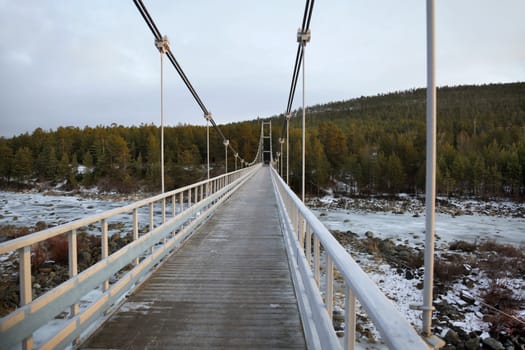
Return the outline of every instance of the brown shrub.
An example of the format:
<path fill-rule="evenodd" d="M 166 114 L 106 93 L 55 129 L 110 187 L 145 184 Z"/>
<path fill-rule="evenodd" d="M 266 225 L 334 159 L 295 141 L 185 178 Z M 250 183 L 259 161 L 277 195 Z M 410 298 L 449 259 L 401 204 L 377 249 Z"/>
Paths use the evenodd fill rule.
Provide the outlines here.
<path fill-rule="evenodd" d="M 461 241 L 455 241 L 451 243 L 450 242 L 449 249 L 455 251 L 457 250 L 467 252 L 471 252 L 475 251 L 477 246 L 476 243 L 472 243 L 460 240 Z"/>
<path fill-rule="evenodd" d="M 522 300 L 514 297 L 512 289 L 508 287 L 505 283 L 493 281 L 489 289 L 482 295 L 484 302 L 500 310 L 506 310 L 512 312 L 521 306 Z"/>
<path fill-rule="evenodd" d="M 48 259 L 48 252 L 43 242 L 39 242 L 41 243 L 34 244 L 31 248 L 31 264 L 32 270 L 36 270 L 37 269 L 45 263 Z"/>
<path fill-rule="evenodd" d="M 440 258 L 436 258 L 434 265 L 434 277 L 436 281 L 446 285 L 452 284 L 457 280 L 465 275 L 467 272 L 467 270 L 462 263 L 446 261 Z"/>
<path fill-rule="evenodd" d="M 483 252 L 495 252 L 501 255 L 509 258 L 512 257 L 523 257 L 524 253 L 523 249 L 520 249 L 510 245 L 504 244 L 500 244 L 492 240 L 482 242 L 479 246 L 479 250 Z"/>
<path fill-rule="evenodd" d="M 47 242 L 48 243 L 49 259 L 64 265 L 68 264 L 69 257 L 68 256 L 69 248 L 68 239 L 67 235 L 61 235 L 50 238 Z"/>

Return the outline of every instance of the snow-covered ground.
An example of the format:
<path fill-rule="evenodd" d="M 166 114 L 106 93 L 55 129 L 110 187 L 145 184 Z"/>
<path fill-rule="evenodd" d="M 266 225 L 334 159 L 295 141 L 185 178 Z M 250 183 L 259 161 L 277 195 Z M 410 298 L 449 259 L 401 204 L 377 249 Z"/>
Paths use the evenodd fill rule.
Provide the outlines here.
<path fill-rule="evenodd" d="M 330 196 L 318 200 L 312 211 L 329 229 L 344 232 L 351 232 L 360 238 L 373 237 L 391 240 L 396 243 L 422 249 L 425 241 L 425 214 L 421 204 L 406 198 L 396 203 L 384 201 L 371 200 L 367 203 L 356 203 L 360 200 L 337 200 Z M 507 202 L 502 203 L 454 200 L 449 202 L 447 209 L 443 208 L 436 216 L 435 226 L 436 232 L 436 256 L 448 251 L 449 243 L 461 240 L 469 242 L 493 241 L 518 247 L 525 247 L 525 217 L 523 217 L 523 204 Z M 416 286 L 422 282 L 422 276 L 407 280 L 403 273 L 383 260 L 369 254 L 358 251 L 347 245 L 347 249 L 368 275 L 416 328 L 421 326 L 421 312 L 410 309 L 410 305 L 422 305 L 422 290 Z M 446 303 L 459 310 L 462 319 L 450 322 L 450 327 L 454 326 L 468 332 L 481 332 L 481 338 L 488 338 L 489 325 L 484 319 L 481 295 L 489 288 L 491 281 L 482 271 L 477 270 L 470 277 L 475 285 L 467 287 L 462 281 L 454 283 L 444 295 L 435 295 L 436 304 Z M 517 278 L 505 278 L 497 281 L 509 287 L 517 300 L 525 300 L 525 289 L 523 279 Z M 439 335 L 443 338 L 451 328 L 444 326 Z M 377 339 L 378 334 L 372 324 L 366 324 Z M 464 301 L 465 294 L 476 300 L 471 303 Z M 525 310 L 517 310 L 517 316 L 524 317 Z M 367 344 L 366 348 L 380 348 L 380 344 L 372 345 Z"/>

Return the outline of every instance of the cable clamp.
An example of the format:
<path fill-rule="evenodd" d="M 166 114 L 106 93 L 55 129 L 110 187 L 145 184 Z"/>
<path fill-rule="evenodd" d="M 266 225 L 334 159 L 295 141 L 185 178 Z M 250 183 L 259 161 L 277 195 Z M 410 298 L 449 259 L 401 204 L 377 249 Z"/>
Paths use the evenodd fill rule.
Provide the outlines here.
<path fill-rule="evenodd" d="M 431 306 L 419 305 L 411 304 L 410 306 L 409 304 L 409 309 L 413 310 L 422 311 L 435 311 L 435 308 L 432 304 Z"/>
<path fill-rule="evenodd" d="M 210 112 L 209 114 L 205 114 L 204 117 L 207 121 L 211 122 L 212 118 L 212 114 Z"/>
<path fill-rule="evenodd" d="M 169 52 L 169 46 L 170 44 L 167 36 L 163 36 L 160 40 L 158 39 L 155 40 L 155 45 L 159 51 L 163 54 L 165 54 L 168 50 Z"/>
<path fill-rule="evenodd" d="M 301 28 L 299 28 L 297 34 L 297 42 L 304 46 L 310 41 L 311 37 L 311 33 L 309 29 L 305 32 L 303 32 L 302 33 Z"/>

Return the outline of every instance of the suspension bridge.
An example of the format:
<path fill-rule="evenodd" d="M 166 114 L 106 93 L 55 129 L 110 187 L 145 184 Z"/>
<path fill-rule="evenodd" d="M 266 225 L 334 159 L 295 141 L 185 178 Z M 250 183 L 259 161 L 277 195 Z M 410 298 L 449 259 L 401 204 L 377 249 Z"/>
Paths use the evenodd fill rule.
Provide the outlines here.
<path fill-rule="evenodd" d="M 404 317 L 304 204 L 304 161 L 305 87 L 304 62 L 314 1 L 307 0 L 302 23 L 297 34 L 298 47 L 288 102 L 278 152 L 273 153 L 270 123 L 261 122 L 261 133 L 255 158 L 252 162 L 245 161 L 232 146 L 195 90 L 171 51 L 167 37 L 162 35 L 142 2 L 133 1 L 154 36 L 161 61 L 161 123 L 163 127 L 163 57 L 168 58 L 202 110 L 208 126 L 212 125 L 223 139 L 226 159 L 225 174 L 210 179 L 208 157 L 208 175 L 206 180 L 171 191 L 165 191 L 163 169 L 161 194 L 129 205 L 22 237 L 0 244 L 0 254 L 18 254 L 20 307 L 0 320 L 0 349 L 60 349 L 64 348 L 109 349 L 273 348 L 294 349 L 355 349 L 357 343 L 356 326 L 359 304 L 378 330 L 384 343 L 391 349 L 426 349 L 440 347 L 440 341 L 430 333 L 431 294 L 425 293 L 424 305 L 418 307 L 423 313 L 423 327 L 420 333 Z M 69 279 L 41 296 L 33 298 L 31 275 L 32 246 L 59 236 L 67 237 Z M 288 186 L 288 125 L 301 65 L 303 70 L 303 184 L 300 198 Z M 98 227 L 101 235 L 101 260 L 79 272 L 77 236 L 85 227 Z M 114 252 L 109 250 L 110 224 L 125 222 L 132 242 Z M 336 287 L 344 293 L 344 337 L 338 337 L 333 325 Z M 430 68 L 429 109 L 431 120 L 429 130 L 431 167 L 435 150 L 432 139 L 435 135 L 435 91 L 433 72 Z M 433 65 L 433 2 L 428 0 L 429 44 L 429 65 Z M 433 196 L 427 196 L 427 232 L 433 232 Z M 227 172 L 228 150 L 235 158 L 235 170 Z M 432 269 L 432 246 L 426 258 L 426 275 Z M 432 175 L 426 193 L 435 193 Z M 425 281 L 425 289 L 431 293 L 432 285 L 431 277 Z M 432 236 L 426 244 L 433 246 Z M 431 175 L 434 169 L 426 167 Z"/>

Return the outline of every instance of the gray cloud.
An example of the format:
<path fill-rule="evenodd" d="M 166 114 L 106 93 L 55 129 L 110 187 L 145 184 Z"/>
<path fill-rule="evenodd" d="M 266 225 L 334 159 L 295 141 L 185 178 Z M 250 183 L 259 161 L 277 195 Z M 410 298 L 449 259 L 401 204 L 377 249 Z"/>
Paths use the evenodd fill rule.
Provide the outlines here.
<path fill-rule="evenodd" d="M 154 47 L 152 36 L 132 2 L 94 0 L 87 2 L 25 0 L 21 1 L 0 1 L 0 136 L 10 136 L 40 127 L 46 129 L 69 125 L 91 125 L 159 123 L 159 54 Z M 295 36 L 301 20 L 304 2 L 271 0 L 263 2 L 250 0 L 204 1 L 145 1 L 161 32 L 169 36 L 172 50 L 217 122 L 222 123 L 281 113 L 285 109 L 296 48 Z M 416 87 L 425 86 L 425 7 L 422 1 L 316 1 L 312 22 L 312 40 L 306 51 L 307 81 L 307 103 L 313 104 Z M 521 17 L 525 10 L 525 2 L 518 0 L 467 0 L 459 2 L 450 0 L 436 2 L 437 76 L 440 85 L 518 81 L 525 81 L 525 23 Z M 172 68 L 166 63 L 166 122 L 173 125 L 180 123 L 204 124 L 202 114 Z M 294 107 L 301 102 L 298 94 Z"/>

